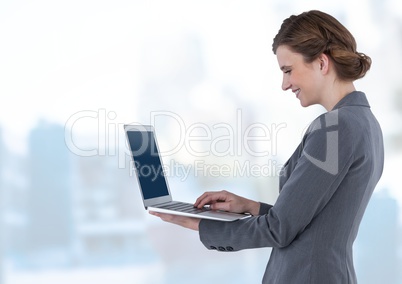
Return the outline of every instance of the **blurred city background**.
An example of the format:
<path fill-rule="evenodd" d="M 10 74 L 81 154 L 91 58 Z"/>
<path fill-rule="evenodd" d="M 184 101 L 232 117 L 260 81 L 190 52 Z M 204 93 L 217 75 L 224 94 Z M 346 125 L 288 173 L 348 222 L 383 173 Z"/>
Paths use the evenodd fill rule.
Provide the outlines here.
<path fill-rule="evenodd" d="M 207 251 L 200 242 L 197 233 L 162 222 L 146 213 L 130 163 L 122 125 L 128 123 L 154 124 L 166 168 L 170 188 L 175 198 L 192 202 L 205 191 L 226 189 L 253 199 L 274 203 L 278 193 L 278 171 L 297 146 L 307 125 L 324 110 L 317 106 L 303 109 L 292 93 L 281 91 L 282 75 L 271 49 L 272 40 L 285 17 L 313 9 L 323 10 L 335 16 L 354 34 L 360 51 L 372 56 L 373 66 L 366 78 L 356 82 L 357 89 L 366 92 L 374 112 L 383 127 L 386 146 L 386 162 L 383 176 L 366 211 L 354 248 L 355 264 L 359 283 L 402 283 L 402 229 L 400 165 L 402 156 L 402 3 L 396 0 L 282 1 L 209 1 L 162 0 L 154 1 L 95 1 L 91 0 L 53 1 L 4 1 L 0 2 L 0 198 L 0 284 L 97 283 L 260 283 L 269 256 L 270 248 L 229 253 Z"/>

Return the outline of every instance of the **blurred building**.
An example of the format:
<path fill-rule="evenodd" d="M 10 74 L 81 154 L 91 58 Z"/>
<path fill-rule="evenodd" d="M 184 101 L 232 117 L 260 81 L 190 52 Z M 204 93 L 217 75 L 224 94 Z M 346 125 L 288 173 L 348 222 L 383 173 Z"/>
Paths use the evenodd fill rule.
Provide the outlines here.
<path fill-rule="evenodd" d="M 20 254 L 23 247 L 23 236 L 25 233 L 25 214 L 24 207 L 25 201 L 24 194 L 26 191 L 26 180 L 23 175 L 24 159 L 17 155 L 13 155 L 4 144 L 3 133 L 0 128 L 0 284 L 6 283 L 6 276 L 7 268 Z"/>
<path fill-rule="evenodd" d="M 139 192 L 133 179 L 130 180 L 128 164 L 126 169 L 118 169 L 117 156 L 97 156 L 90 157 L 74 157 L 73 188 L 75 236 L 74 241 L 74 261 L 76 265 L 91 266 L 110 266 L 146 262 L 146 258 L 152 257 L 152 253 L 145 237 L 145 228 L 143 220 L 144 212 Z"/>
<path fill-rule="evenodd" d="M 27 211 L 26 250 L 26 255 L 29 266 L 40 267 L 47 267 L 55 265 L 68 265 L 70 261 L 71 257 L 69 253 L 72 243 L 73 234 L 71 188 L 71 163 L 69 153 L 65 145 L 64 138 L 64 129 L 61 125 L 48 124 L 44 122 L 40 122 L 38 126 L 30 132 L 28 143 L 29 155 L 29 189 L 27 201 Z"/>
<path fill-rule="evenodd" d="M 374 194 L 367 208 L 360 227 L 359 234 L 355 243 L 356 267 L 356 271 L 359 283 L 372 284 L 384 283 L 391 284 L 399 284 L 401 279 L 398 277 L 399 270 L 398 248 L 400 244 L 398 242 L 398 215 L 399 213 L 397 201 L 386 193 L 381 192 Z"/>
<path fill-rule="evenodd" d="M 4 220 L 4 214 L 3 209 L 4 207 L 2 203 L 4 199 L 4 194 L 3 177 L 3 173 L 2 168 L 3 170 L 3 164 L 5 153 L 4 144 L 3 146 L 2 132 L 0 127 L 0 284 L 4 283 L 3 275 L 4 277 L 3 265 L 3 261 L 5 257 L 4 251 L 3 246 L 4 248 L 4 239 L 3 237 L 5 229 Z"/>

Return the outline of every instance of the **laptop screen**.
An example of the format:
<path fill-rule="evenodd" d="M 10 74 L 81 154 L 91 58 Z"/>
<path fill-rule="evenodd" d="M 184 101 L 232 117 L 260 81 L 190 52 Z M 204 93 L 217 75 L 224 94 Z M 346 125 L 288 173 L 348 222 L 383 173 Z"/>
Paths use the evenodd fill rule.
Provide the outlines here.
<path fill-rule="evenodd" d="M 144 199 L 150 199 L 169 195 L 168 189 L 164 175 L 162 166 L 155 140 L 153 131 L 141 131 L 129 130 L 127 133 L 129 143 L 134 162 L 134 164 Z"/>

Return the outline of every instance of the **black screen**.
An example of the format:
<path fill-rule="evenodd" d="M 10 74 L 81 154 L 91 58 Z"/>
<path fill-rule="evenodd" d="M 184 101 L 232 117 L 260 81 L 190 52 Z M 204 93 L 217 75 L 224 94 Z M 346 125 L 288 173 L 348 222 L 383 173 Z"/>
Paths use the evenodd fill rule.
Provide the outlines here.
<path fill-rule="evenodd" d="M 169 195 L 165 178 L 163 173 L 163 169 L 155 141 L 153 131 L 135 131 L 129 130 L 127 134 L 136 170 L 138 176 L 144 199 L 154 198 Z"/>

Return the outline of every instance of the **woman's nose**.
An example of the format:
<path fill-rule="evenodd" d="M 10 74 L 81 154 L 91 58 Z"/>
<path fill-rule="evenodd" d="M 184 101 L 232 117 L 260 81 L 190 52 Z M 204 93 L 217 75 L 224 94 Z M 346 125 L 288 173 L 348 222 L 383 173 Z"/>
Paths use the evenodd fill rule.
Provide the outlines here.
<path fill-rule="evenodd" d="M 291 85 L 288 80 L 284 77 L 283 80 L 282 84 L 282 88 L 284 91 L 288 90 L 291 86 Z"/>

